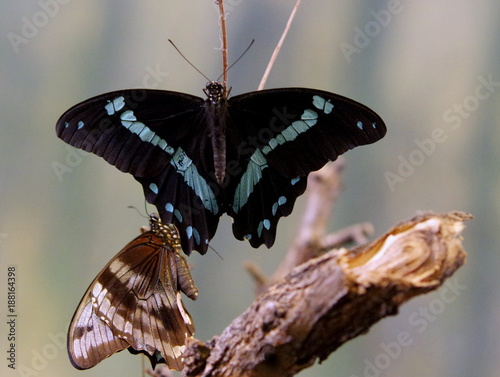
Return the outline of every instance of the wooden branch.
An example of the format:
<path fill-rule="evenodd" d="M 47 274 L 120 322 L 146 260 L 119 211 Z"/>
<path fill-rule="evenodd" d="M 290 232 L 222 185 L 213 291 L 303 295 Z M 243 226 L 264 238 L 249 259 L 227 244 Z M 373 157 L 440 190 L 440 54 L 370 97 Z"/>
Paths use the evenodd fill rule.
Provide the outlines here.
<path fill-rule="evenodd" d="M 257 90 L 263 90 L 266 83 L 271 70 L 276 60 L 280 50 L 289 31 L 301 2 L 301 0 L 296 0 L 296 3 L 293 9 L 280 39 L 276 46 L 263 76 Z"/>
<path fill-rule="evenodd" d="M 316 359 L 322 360 L 344 343 L 356 336 L 367 332 L 370 327 L 385 316 L 396 314 L 400 305 L 415 296 L 437 288 L 465 262 L 465 253 L 462 248 L 460 234 L 464 227 L 463 221 L 472 217 L 460 211 L 446 214 L 425 213 L 398 225 L 370 244 L 350 250 L 333 250 L 319 257 L 311 259 L 295 268 L 286 276 L 272 285 L 256 299 L 252 305 L 226 328 L 221 335 L 204 344 L 194 338 L 189 341 L 186 349 L 184 376 L 222 377 L 227 376 L 238 377 L 291 376 L 313 364 Z"/>

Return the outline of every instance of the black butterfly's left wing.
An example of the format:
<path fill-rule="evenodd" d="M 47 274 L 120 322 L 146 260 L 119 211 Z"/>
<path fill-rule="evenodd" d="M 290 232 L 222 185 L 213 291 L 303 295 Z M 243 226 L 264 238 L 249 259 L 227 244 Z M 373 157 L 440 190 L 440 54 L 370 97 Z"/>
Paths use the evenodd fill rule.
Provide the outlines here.
<path fill-rule="evenodd" d="M 262 153 L 267 163 L 289 178 L 303 176 L 322 167 L 326 162 L 335 160 L 339 155 L 357 146 L 373 143 L 381 139 L 386 134 L 386 127 L 383 121 L 374 111 L 363 105 L 346 97 L 319 90 L 302 88 L 281 88 L 248 93 L 234 97 L 229 100 L 231 119 L 243 139 L 255 145 Z"/>
<path fill-rule="evenodd" d="M 208 241 L 213 237 L 222 211 L 213 189 L 216 185 L 208 173 L 214 171 L 213 162 L 213 152 L 209 139 L 205 116 L 205 102 L 202 98 L 182 93 L 161 90 L 129 89 L 102 94 L 74 106 L 63 114 L 56 124 L 57 135 L 69 144 L 102 157 L 120 170 L 131 174 L 142 184 L 147 201 L 156 205 L 164 223 L 175 223 L 179 230 L 182 240 L 182 249 L 188 256 L 194 249 L 203 254 L 207 251 Z"/>
<path fill-rule="evenodd" d="M 185 340 L 193 335 L 194 327 L 191 318 L 184 307 L 179 295 L 180 286 L 178 281 L 179 267 L 173 250 L 158 236 L 152 232 L 146 232 L 132 241 L 119 252 L 98 275 L 86 292 L 72 320 L 68 334 L 68 351 L 72 364 L 79 369 L 88 369 L 113 354 L 129 347 L 132 353 L 144 353 L 148 355 L 153 364 L 163 358 L 170 368 L 178 370 L 182 369 L 181 355 L 184 349 Z"/>
<path fill-rule="evenodd" d="M 282 88 L 248 93 L 234 97 L 229 100 L 229 112 L 231 121 L 229 133 L 237 133 L 242 140 L 236 146 L 243 172 L 235 178 L 228 190 L 233 198 L 227 213 L 234 218 L 233 231 L 238 239 L 247 238 L 255 248 L 264 242 L 269 248 L 274 243 L 278 218 L 291 214 L 296 198 L 305 191 L 307 175 L 323 166 L 326 162 L 335 160 L 339 155 L 357 146 L 373 143 L 382 138 L 386 132 L 385 124 L 377 114 L 365 106 L 350 99 L 331 93 L 312 89 L 298 88 Z"/>

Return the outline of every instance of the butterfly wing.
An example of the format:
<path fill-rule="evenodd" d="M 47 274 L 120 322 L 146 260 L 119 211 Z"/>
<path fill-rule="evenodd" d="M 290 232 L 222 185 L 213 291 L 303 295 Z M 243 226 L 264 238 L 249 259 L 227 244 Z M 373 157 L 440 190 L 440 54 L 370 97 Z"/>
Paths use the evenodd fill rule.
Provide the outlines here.
<path fill-rule="evenodd" d="M 177 268 L 174 253 L 158 236 L 151 232 L 146 232 L 135 239 L 117 254 L 100 273 L 92 283 L 85 294 L 71 322 L 68 337 L 68 351 L 71 362 L 77 369 L 86 369 L 95 365 L 107 357 L 126 348 L 130 348 L 132 352 L 146 353 L 150 358 L 160 353 L 170 368 L 180 370 L 182 366 L 181 355 L 184 349 L 185 340 L 194 334 L 194 326 L 190 317 L 178 296 Z"/>
<path fill-rule="evenodd" d="M 386 134 L 386 127 L 382 119 L 369 108 L 353 100 L 331 93 L 314 89 L 298 88 L 282 88 L 253 92 L 230 98 L 230 113 L 234 124 L 245 140 L 256 139 L 251 143 L 261 150 L 267 162 L 284 175 L 291 178 L 303 176 L 322 167 L 326 162 L 335 160 L 339 155 L 357 146 L 373 143 L 381 139 Z"/>
<path fill-rule="evenodd" d="M 331 93 L 312 89 L 298 88 L 282 88 L 248 93 L 234 97 L 229 100 L 229 110 L 232 128 L 229 133 L 238 133 L 241 141 L 237 145 L 239 162 L 242 167 L 242 172 L 232 180 L 232 184 L 229 189 L 233 198 L 228 213 L 234 218 L 233 231 L 238 239 L 247 238 L 255 248 L 264 242 L 269 248 L 273 243 L 279 218 L 290 214 L 297 197 L 303 193 L 306 187 L 306 178 L 309 173 L 322 167 L 326 162 L 335 160 L 339 155 L 357 146 L 373 143 L 382 138 L 386 132 L 385 124 L 377 114 L 365 106 L 350 99 Z"/>
<path fill-rule="evenodd" d="M 164 223 L 176 223 L 180 231 L 183 249 L 188 256 L 193 248 L 204 254 L 208 246 L 208 241 L 214 235 L 221 212 L 213 188 L 217 187 L 209 173 L 214 171 L 211 145 L 207 134 L 208 130 L 204 116 L 204 100 L 198 97 L 176 92 L 153 90 L 137 89 L 119 91 L 103 94 L 85 101 L 73 107 L 61 116 L 56 126 L 57 135 L 72 146 L 94 153 L 124 172 L 130 173 L 142 184 L 147 201 L 156 205 Z"/>

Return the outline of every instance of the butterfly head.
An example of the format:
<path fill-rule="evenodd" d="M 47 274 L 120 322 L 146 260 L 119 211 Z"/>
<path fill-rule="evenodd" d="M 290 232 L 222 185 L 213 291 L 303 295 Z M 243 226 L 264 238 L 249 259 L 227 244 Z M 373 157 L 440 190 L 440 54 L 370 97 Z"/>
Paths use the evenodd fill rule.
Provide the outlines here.
<path fill-rule="evenodd" d="M 210 81 L 212 82 L 208 82 L 204 90 L 203 90 L 206 95 L 207 95 L 208 99 L 211 103 L 215 104 L 219 103 L 224 100 L 228 97 L 229 93 L 226 87 L 221 83 L 217 81 Z"/>
<path fill-rule="evenodd" d="M 175 251 L 179 253 L 182 249 L 181 244 L 181 240 L 179 232 L 177 228 L 174 224 L 170 223 L 163 223 L 158 214 L 152 213 L 154 214 L 150 214 L 150 225 L 151 231 L 159 236 L 163 239 L 164 243 L 168 243 Z"/>

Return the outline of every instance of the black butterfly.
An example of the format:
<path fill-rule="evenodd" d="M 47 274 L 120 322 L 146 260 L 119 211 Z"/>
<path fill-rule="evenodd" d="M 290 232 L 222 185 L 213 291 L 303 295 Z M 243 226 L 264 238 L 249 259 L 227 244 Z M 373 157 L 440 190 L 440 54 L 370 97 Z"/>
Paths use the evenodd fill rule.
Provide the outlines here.
<path fill-rule="evenodd" d="M 140 235 L 123 248 L 104 268 L 92 282 L 77 308 L 70 325 L 68 335 L 68 353 L 71 362 L 76 369 L 88 369 L 115 353 L 127 348 L 132 353 L 142 353 L 149 357 L 153 367 L 159 362 L 165 363 L 172 369 L 181 370 L 183 366 L 181 355 L 185 347 L 185 339 L 194 335 L 194 326 L 190 316 L 184 307 L 180 295 L 181 291 L 193 300 L 197 298 L 199 292 L 193 281 L 185 260 L 181 255 L 180 236 L 174 224 L 163 224 L 156 215 L 150 215 L 151 230 Z"/>
<path fill-rule="evenodd" d="M 188 256 L 193 249 L 206 254 L 209 240 L 214 236 L 221 214 L 226 213 L 234 218 L 233 231 L 237 239 L 248 239 L 252 246 L 257 247 L 264 243 L 269 247 L 273 245 L 279 217 L 290 215 L 296 198 L 305 191 L 307 174 L 320 168 L 328 161 L 357 146 L 376 142 L 386 134 L 386 128 L 381 118 L 367 107 L 347 98 L 319 90 L 300 88 L 285 88 L 252 92 L 229 98 L 227 89 L 220 82 L 208 82 L 205 91 L 207 99 L 177 92 L 139 89 L 117 91 L 100 95 L 76 105 L 63 114 L 56 125 L 57 135 L 69 144 L 101 156 L 122 171 L 131 173 L 142 185 L 148 202 L 155 204 L 164 222 L 176 224 L 180 231 L 184 251 Z"/>

